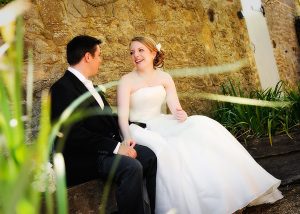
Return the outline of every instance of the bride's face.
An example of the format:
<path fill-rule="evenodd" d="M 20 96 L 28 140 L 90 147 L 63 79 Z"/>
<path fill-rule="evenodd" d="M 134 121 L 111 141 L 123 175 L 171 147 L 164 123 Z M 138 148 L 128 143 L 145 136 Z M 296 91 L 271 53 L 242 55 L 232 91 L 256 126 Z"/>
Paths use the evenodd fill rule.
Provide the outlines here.
<path fill-rule="evenodd" d="M 156 52 L 154 51 L 150 51 L 147 46 L 137 41 L 133 41 L 130 46 L 130 53 L 132 61 L 135 67 L 139 70 L 147 68 L 153 68 L 153 62 Z"/>

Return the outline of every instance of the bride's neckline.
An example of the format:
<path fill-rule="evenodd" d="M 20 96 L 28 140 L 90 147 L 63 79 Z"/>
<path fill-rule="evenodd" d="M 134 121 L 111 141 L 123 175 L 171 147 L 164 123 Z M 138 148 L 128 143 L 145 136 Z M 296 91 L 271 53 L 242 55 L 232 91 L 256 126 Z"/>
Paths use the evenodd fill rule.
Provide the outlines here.
<path fill-rule="evenodd" d="M 155 85 L 153 86 L 147 86 L 139 88 L 132 92 L 131 95 L 135 94 L 137 92 L 143 90 L 141 89 L 146 89 L 159 87 L 163 87 L 164 90 L 164 86 L 162 85 Z"/>

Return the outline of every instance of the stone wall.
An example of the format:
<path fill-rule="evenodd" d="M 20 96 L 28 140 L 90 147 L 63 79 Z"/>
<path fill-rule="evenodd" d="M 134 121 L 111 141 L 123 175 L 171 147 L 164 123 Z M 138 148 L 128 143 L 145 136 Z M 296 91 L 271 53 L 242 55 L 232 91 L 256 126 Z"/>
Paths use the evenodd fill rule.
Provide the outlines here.
<path fill-rule="evenodd" d="M 185 109 L 191 114 L 208 113 L 212 103 L 191 97 L 199 92 L 214 92 L 219 90 L 219 86 L 230 78 L 240 81 L 243 88 L 250 89 L 259 87 L 259 82 L 249 43 L 248 35 L 246 30 L 245 21 L 238 19 L 236 12 L 242 9 L 239 0 L 214 1 L 208 0 L 119 0 L 102 1 L 90 0 L 58 0 L 54 1 L 40 0 L 33 2 L 32 8 L 25 16 L 25 38 L 26 48 L 32 47 L 34 51 L 35 73 L 35 86 L 37 92 L 47 88 L 62 75 L 67 66 L 65 58 L 65 46 L 70 39 L 79 34 L 88 34 L 100 38 L 105 42 L 102 46 L 103 54 L 103 63 L 100 73 L 93 81 L 98 84 L 120 79 L 123 74 L 131 71 L 132 67 L 129 56 L 128 45 L 131 38 L 137 35 L 147 35 L 152 37 L 161 44 L 166 53 L 165 69 L 170 72 L 174 69 L 200 67 L 202 70 L 211 66 L 217 66 L 220 71 L 224 67 L 244 59 L 244 63 L 240 68 L 226 70 L 231 72 L 221 74 L 197 75 L 190 77 L 179 77 L 175 79 L 179 93 L 186 92 L 192 96 L 179 97 Z M 115 104 L 115 88 L 108 91 L 108 96 L 111 102 Z"/>
<path fill-rule="evenodd" d="M 263 5 L 265 9 L 265 14 L 274 50 L 274 53 L 278 68 L 280 77 L 280 79 L 286 82 L 289 87 L 295 87 L 297 82 L 300 78 L 300 52 L 295 29 L 294 24 L 296 9 L 294 0 L 264 0 Z"/>

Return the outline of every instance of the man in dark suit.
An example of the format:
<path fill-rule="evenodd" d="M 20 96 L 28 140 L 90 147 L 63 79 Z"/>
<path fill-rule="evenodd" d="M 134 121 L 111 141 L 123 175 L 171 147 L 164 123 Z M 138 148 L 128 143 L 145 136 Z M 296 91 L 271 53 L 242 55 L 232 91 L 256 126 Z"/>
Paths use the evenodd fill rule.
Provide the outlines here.
<path fill-rule="evenodd" d="M 56 82 L 52 86 L 50 90 L 51 100 L 51 117 L 52 121 L 56 121 L 67 107 L 77 98 L 89 90 L 91 94 L 90 98 L 80 105 L 77 110 L 86 111 L 95 108 L 99 108 L 101 114 L 81 119 L 70 127 L 72 128 L 62 130 L 62 137 L 64 142 L 63 153 L 65 160 L 66 167 L 67 185 L 72 186 L 99 177 L 106 179 L 111 171 L 114 163 L 117 163 L 116 170 L 113 176 L 113 180 L 117 185 L 116 197 L 119 211 L 119 213 L 125 213 L 132 214 L 145 212 L 143 196 L 143 180 L 145 177 L 147 190 L 150 202 L 151 212 L 154 213 L 155 201 L 156 175 L 156 156 L 149 148 L 136 144 L 131 140 L 122 143 L 116 115 L 112 115 L 112 110 L 102 93 L 97 92 L 89 78 L 97 74 L 101 63 L 101 51 L 100 47 L 101 41 L 93 37 L 83 35 L 74 38 L 67 44 L 67 60 L 70 66 L 63 76 Z"/>

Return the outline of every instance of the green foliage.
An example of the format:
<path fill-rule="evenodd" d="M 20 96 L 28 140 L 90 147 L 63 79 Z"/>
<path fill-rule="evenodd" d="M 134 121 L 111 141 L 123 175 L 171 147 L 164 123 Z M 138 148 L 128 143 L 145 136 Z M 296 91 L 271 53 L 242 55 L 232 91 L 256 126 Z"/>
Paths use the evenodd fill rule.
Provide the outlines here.
<path fill-rule="evenodd" d="M 23 62 L 22 27 L 22 23 L 20 18 L 17 23 L 16 40 L 8 40 L 6 44 L 9 46 L 5 55 L 1 59 L 1 63 L 7 66 L 5 70 L 1 69 L 0 74 L 0 134 L 1 138 L 0 147 L 0 169 L 1 173 L 0 180 L 0 213 L 13 213 L 13 209 L 31 211 L 36 209 L 31 201 L 38 202 L 38 192 L 33 191 L 30 181 L 32 178 L 34 173 L 31 167 L 34 162 L 42 162 L 45 157 L 43 152 L 40 156 L 35 156 L 36 152 L 41 152 L 41 146 L 26 146 L 24 142 L 25 138 L 24 122 L 22 119 L 22 113 L 23 111 L 21 103 L 22 99 L 21 92 L 21 73 L 23 69 L 22 62 Z M 11 25 L 6 27 L 12 29 L 14 25 Z"/>
<path fill-rule="evenodd" d="M 53 158 L 55 177 L 51 180 L 49 174 L 45 175 L 40 173 L 48 173 L 46 166 L 49 162 L 49 155 L 52 150 L 53 143 L 62 125 L 66 128 L 72 123 L 85 117 L 104 113 L 98 109 L 82 112 L 77 112 L 73 113 L 78 106 L 92 94 L 87 92 L 74 101 L 62 114 L 58 121 L 51 127 L 50 118 L 50 104 L 47 92 L 42 94 L 41 103 L 41 111 L 39 129 L 37 137 L 30 139 L 29 145 L 25 143 L 29 138 L 32 121 L 31 115 L 32 115 L 33 70 L 32 53 L 29 52 L 27 79 L 27 88 L 26 109 L 24 109 L 22 93 L 23 87 L 22 81 L 23 71 L 23 26 L 22 19 L 18 18 L 17 22 L 13 20 L 6 25 L 0 27 L 3 44 L 0 45 L 0 213 L 6 214 L 15 213 L 40 213 L 43 195 L 46 203 L 43 210 L 47 213 L 68 213 L 67 192 L 65 178 L 64 160 L 62 154 L 58 152 L 53 154 Z M 52 185 L 56 185 L 56 194 L 50 193 Z M 54 196 L 56 199 L 56 212 L 54 209 Z"/>
<path fill-rule="evenodd" d="M 232 81 L 228 81 L 230 82 L 221 86 L 222 94 L 239 97 L 247 97 L 253 99 L 272 101 L 291 101 L 292 105 L 280 108 L 274 108 L 240 104 L 227 102 L 217 102 L 216 109 L 213 113 L 213 117 L 222 124 L 234 135 L 240 140 L 246 140 L 250 138 L 256 137 L 269 136 L 270 142 L 272 145 L 272 135 L 277 134 L 285 133 L 287 134 L 297 126 L 299 126 L 300 96 L 300 84 L 297 91 L 287 91 L 283 90 L 283 83 L 279 82 L 274 89 L 270 88 L 263 91 L 259 90 L 254 90 L 247 94 L 239 87 L 235 87 Z"/>
<path fill-rule="evenodd" d="M 41 177 L 41 173 L 45 173 L 45 165 L 49 163 L 49 152 L 53 142 L 49 137 L 52 132 L 50 121 L 50 105 L 47 93 L 43 93 L 41 101 L 41 114 L 39 128 L 39 132 L 36 138 L 31 140 L 30 144 L 24 143 L 28 138 L 28 131 L 32 121 L 31 120 L 32 95 L 27 95 L 27 110 L 22 104 L 23 99 L 22 94 L 23 86 L 22 81 L 23 69 L 23 21 L 20 17 L 15 20 L 11 19 L 7 24 L 0 26 L 2 43 L 0 46 L 0 145 L 0 213 L 6 214 L 15 213 L 40 213 L 40 208 L 42 197 L 41 191 L 45 191 L 46 201 L 46 208 L 48 213 L 53 213 L 53 202 L 52 198 L 54 195 L 50 193 L 51 180 L 48 178 L 53 178 L 53 182 L 57 183 L 57 196 L 60 200 L 57 203 L 58 213 L 67 213 L 65 177 L 64 170 L 56 170 L 63 168 L 63 161 L 55 161 L 61 166 L 55 165 L 56 174 L 56 178 L 47 175 L 45 180 Z M 32 70 L 32 55 L 30 51 L 28 61 L 30 65 L 27 74 L 27 92 L 32 93 Z M 14 3 L 16 4 L 9 9 L 14 10 L 15 6 L 23 6 L 22 1 Z M 57 159 L 63 157 L 58 154 L 53 157 Z M 0 9 L 0 19 L 3 15 Z"/>
<path fill-rule="evenodd" d="M 30 50 L 28 56 L 27 87 L 26 109 L 24 109 L 22 93 L 23 87 L 22 81 L 23 71 L 23 26 L 22 19 L 18 17 L 17 22 L 12 15 L 9 21 L 0 26 L 1 33 L 0 56 L 0 214 L 21 213 L 40 213 L 43 195 L 46 203 L 43 210 L 47 213 L 68 213 L 67 192 L 65 178 L 64 160 L 62 154 L 58 152 L 53 154 L 53 158 L 55 177 L 49 176 L 48 169 L 44 166 L 49 166 L 49 155 L 52 150 L 53 143 L 59 131 L 63 125 L 67 128 L 70 124 L 85 117 L 102 113 L 99 109 L 89 111 L 73 113 L 80 104 L 91 95 L 88 91 L 71 104 L 62 114 L 58 121 L 51 127 L 50 120 L 50 104 L 47 92 L 42 94 L 41 103 L 41 111 L 39 129 L 37 137 L 30 139 L 32 119 L 33 69 L 32 54 Z M 14 5 L 10 5 L 10 13 L 14 12 L 16 7 L 25 9 L 21 1 L 16 1 Z M 54 184 L 56 187 L 56 194 L 50 192 Z M 54 196 L 56 199 L 56 212 L 54 209 Z M 0 18 L 5 14 L 0 11 Z M 15 15 L 22 14 L 21 10 Z M 24 143 L 29 140 L 29 144 Z"/>
<path fill-rule="evenodd" d="M 290 111 L 291 111 L 291 118 L 294 122 L 295 123 L 299 123 L 300 119 L 300 84 L 298 84 L 298 86 L 296 90 L 293 90 L 287 91 L 286 96 L 287 100 L 289 100 L 293 102 L 293 106 L 292 104 Z"/>

